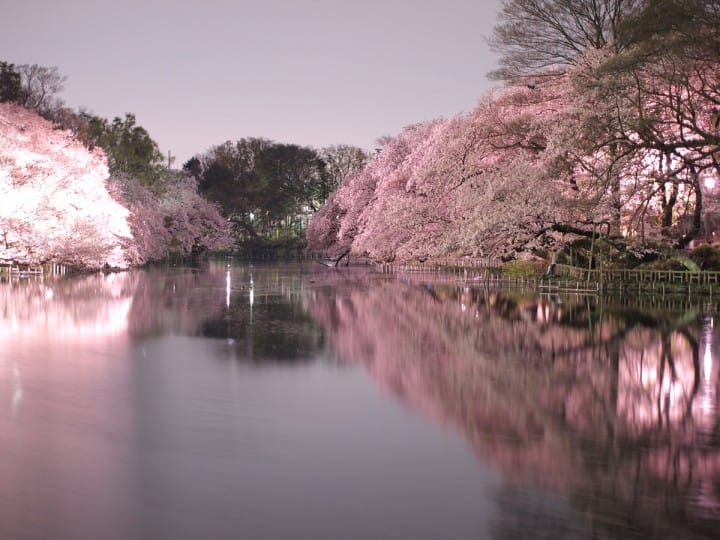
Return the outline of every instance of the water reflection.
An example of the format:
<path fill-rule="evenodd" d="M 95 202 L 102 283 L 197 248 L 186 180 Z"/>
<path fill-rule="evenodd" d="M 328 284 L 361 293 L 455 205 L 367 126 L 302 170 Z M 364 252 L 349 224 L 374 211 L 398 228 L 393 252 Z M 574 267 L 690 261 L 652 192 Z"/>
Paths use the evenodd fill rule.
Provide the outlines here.
<path fill-rule="evenodd" d="M 117 336 L 145 339 L 171 334 L 222 338 L 232 349 L 249 359 L 308 359 L 322 344 L 322 335 L 307 313 L 300 299 L 304 293 L 304 273 L 280 268 L 264 268 L 259 272 L 246 265 L 229 266 L 212 262 L 200 268 L 155 268 L 148 270 L 104 275 L 100 274 L 63 280 L 24 279 L 0 285 L 0 339 L 17 339 L 51 333 L 54 339 L 64 339 L 74 343 L 80 340 Z"/>
<path fill-rule="evenodd" d="M 424 538 L 485 536 L 491 508 L 485 491 L 495 475 L 477 465 L 461 439 L 447 436 L 382 396 L 362 371 L 340 363 L 307 311 L 307 299 L 321 283 L 307 268 L 232 266 L 229 273 L 225 264 L 200 268 L 168 268 L 106 276 L 77 277 L 65 282 L 27 281 L 0 289 L 3 331 L 0 352 L 0 537 L 25 540 L 249 538 L 255 540 L 285 538 Z"/>
<path fill-rule="evenodd" d="M 547 489 L 563 497 L 566 504 L 562 525 L 577 522 L 569 531 L 553 530 L 547 537 L 711 537 L 720 522 L 720 429 L 718 403 L 720 372 L 714 346 L 719 336 L 713 325 L 716 306 L 694 306 L 675 312 L 613 306 L 611 300 L 536 297 L 450 284 L 379 282 L 371 286 L 313 292 L 309 308 L 342 356 L 365 367 L 382 386 L 416 409 L 464 433 L 479 459 L 499 467 L 508 484 L 499 498 L 508 515 L 497 527 L 498 538 L 522 538 L 527 530 L 526 513 L 553 520 L 547 513 Z"/>
<path fill-rule="evenodd" d="M 199 330 L 204 337 L 224 339 L 233 356 L 242 355 L 249 361 L 290 361 L 294 362 L 311 360 L 316 352 L 323 347 L 323 335 L 305 309 L 302 299 L 310 278 L 306 273 L 287 273 L 278 268 L 263 268 L 259 271 L 251 266 L 241 266 L 226 270 L 226 287 L 225 310 L 204 315 Z"/>
<path fill-rule="evenodd" d="M 57 280 L 47 281 L 39 278 L 11 281 L 0 285 L 0 338 L 47 331 L 51 329 L 56 336 L 70 339 L 123 333 L 127 331 L 128 315 L 132 298 L 129 280 L 131 274 L 112 274 L 107 276 L 95 275 L 76 280 Z"/>
<path fill-rule="evenodd" d="M 129 533 L 125 520 L 128 514 L 127 498 L 116 496 L 127 486 L 126 465 L 129 454 L 119 442 L 133 423 L 128 408 L 117 405 L 129 402 L 127 386 L 116 382 L 128 380 L 128 365 L 114 361 L 116 355 L 128 350 L 128 317 L 132 302 L 124 274 L 61 281 L 34 279 L 16 280 L 0 285 L 0 479 L 0 535 L 4 538 L 83 538 L 92 535 L 101 538 L 108 527 L 113 528 L 112 539 Z M 81 521 L 70 516 L 83 507 L 90 517 Z"/>
<path fill-rule="evenodd" d="M 717 306 L 700 303 L 671 306 L 648 300 L 645 304 L 513 294 L 452 282 L 428 282 L 349 269 L 228 264 L 224 262 L 196 268 L 166 268 L 48 281 L 33 279 L 0 283 L 0 534 L 12 538 L 382 538 L 526 538 L 529 530 L 538 538 L 712 538 L 720 524 L 720 436 Z M 385 392 L 379 393 L 360 374 L 367 372 Z"/>

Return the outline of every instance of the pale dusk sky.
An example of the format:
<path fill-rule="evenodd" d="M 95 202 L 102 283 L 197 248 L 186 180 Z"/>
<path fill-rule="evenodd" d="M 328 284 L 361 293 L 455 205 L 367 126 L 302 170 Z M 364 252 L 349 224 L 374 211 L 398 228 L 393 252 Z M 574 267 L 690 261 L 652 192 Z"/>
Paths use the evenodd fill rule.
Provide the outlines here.
<path fill-rule="evenodd" d="M 261 137 L 318 148 L 332 144 L 352 144 L 371 150 L 380 136 L 397 134 L 406 124 L 471 110 L 483 94 L 496 85 L 485 76 L 497 63 L 486 42 L 496 20 L 501 0 L 234 0 L 1 0 L 0 59 L 11 63 L 56 66 L 67 79 L 62 97 L 69 107 L 81 107 L 108 119 L 132 111 L 165 153 L 171 151 L 180 163 L 216 144 L 245 137 Z"/>

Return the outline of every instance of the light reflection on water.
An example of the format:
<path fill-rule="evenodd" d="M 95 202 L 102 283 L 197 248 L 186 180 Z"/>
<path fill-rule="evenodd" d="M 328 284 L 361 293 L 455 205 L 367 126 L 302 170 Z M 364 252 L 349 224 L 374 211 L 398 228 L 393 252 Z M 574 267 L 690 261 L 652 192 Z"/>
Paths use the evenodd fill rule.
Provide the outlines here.
<path fill-rule="evenodd" d="M 711 538 L 720 523 L 720 471 L 719 382 L 714 305 L 683 305 L 669 311 L 652 302 L 642 308 L 583 298 L 553 298 L 486 290 L 452 282 L 425 283 L 415 278 L 299 265 L 255 266 L 219 264 L 193 268 L 170 268 L 42 282 L 34 279 L 0 285 L 0 538 L 528 538 L 626 538 Z"/>

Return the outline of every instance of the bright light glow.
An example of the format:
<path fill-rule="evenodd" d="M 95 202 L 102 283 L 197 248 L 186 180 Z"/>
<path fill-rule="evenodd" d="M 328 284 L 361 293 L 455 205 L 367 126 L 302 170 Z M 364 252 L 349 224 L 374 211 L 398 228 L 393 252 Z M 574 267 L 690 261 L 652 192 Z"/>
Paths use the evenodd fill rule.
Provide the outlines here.
<path fill-rule="evenodd" d="M 226 307 L 229 308 L 230 306 L 230 301 L 231 281 L 231 277 L 230 272 L 228 269 L 226 272 Z"/>
<path fill-rule="evenodd" d="M 711 345 L 709 341 L 706 344 L 703 359 L 703 372 L 704 378 L 707 382 L 710 379 L 712 371 L 713 359 L 712 360 Z"/>
<path fill-rule="evenodd" d="M 254 284 L 253 279 L 251 274 L 250 280 L 249 293 L 249 302 L 251 311 L 254 303 Z"/>
<path fill-rule="evenodd" d="M 703 375 L 704 381 L 709 382 L 711 378 L 713 365 L 712 348 L 714 319 L 710 317 L 705 321 L 704 335 L 705 347 L 703 357 Z"/>
<path fill-rule="evenodd" d="M 705 346 L 702 361 L 702 381 L 699 398 L 700 408 L 704 414 L 706 422 L 710 425 L 712 424 L 716 406 L 717 397 L 713 382 L 713 362 L 712 348 L 714 319 L 710 317 L 705 321 L 704 336 Z"/>

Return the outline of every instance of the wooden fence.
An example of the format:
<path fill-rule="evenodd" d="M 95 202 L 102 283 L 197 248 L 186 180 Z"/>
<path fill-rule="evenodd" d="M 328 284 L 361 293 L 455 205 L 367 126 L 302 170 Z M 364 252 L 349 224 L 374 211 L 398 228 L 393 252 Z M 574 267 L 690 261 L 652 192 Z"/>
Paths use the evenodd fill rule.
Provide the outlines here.
<path fill-rule="evenodd" d="M 658 283 L 700 285 L 709 285 L 720 284 L 720 272 L 714 271 L 666 270 L 634 269 L 586 269 L 563 265 L 556 265 L 554 274 L 558 276 L 586 282 L 603 283 L 621 282 L 628 283 Z"/>
<path fill-rule="evenodd" d="M 40 265 L 0 265 L 0 277 L 22 277 L 39 276 L 43 277 L 54 276 L 52 277 L 68 275 L 68 269 L 66 266 L 56 263 L 47 263 Z"/>
<path fill-rule="evenodd" d="M 720 292 L 720 272 L 712 271 L 696 271 L 633 269 L 590 269 L 564 265 L 554 265 L 552 274 L 547 274 L 547 264 L 537 263 L 535 276 L 517 277 L 505 275 L 499 270 L 502 266 L 502 262 L 485 259 L 445 259 L 445 260 L 420 263 L 391 264 L 387 263 L 379 265 L 383 272 L 434 272 L 452 275 L 489 286 L 528 289 L 547 294 L 565 292 L 582 294 L 621 295 L 630 294 L 634 296 L 648 294 L 653 295 L 657 294 L 664 298 L 666 293 L 673 294 L 682 293 L 689 294 L 693 291 L 702 291 L 711 299 Z"/>
<path fill-rule="evenodd" d="M 502 261 L 488 258 L 442 258 L 424 262 L 412 261 L 414 262 L 390 263 L 376 263 L 383 271 L 391 273 L 400 271 L 405 272 L 446 272 L 453 273 L 465 271 L 470 271 L 476 273 L 483 272 L 488 269 L 500 269 L 503 265 Z"/>

